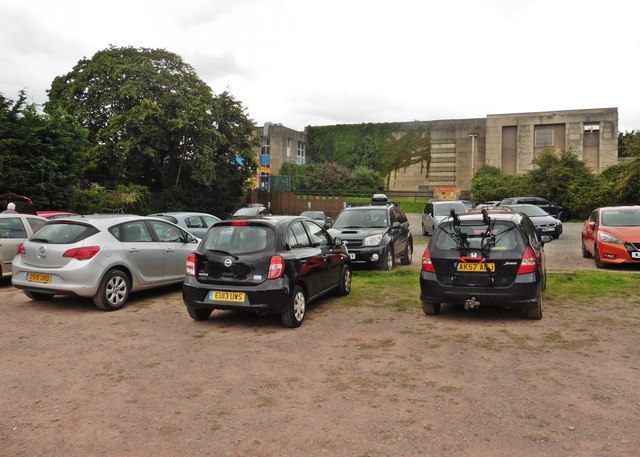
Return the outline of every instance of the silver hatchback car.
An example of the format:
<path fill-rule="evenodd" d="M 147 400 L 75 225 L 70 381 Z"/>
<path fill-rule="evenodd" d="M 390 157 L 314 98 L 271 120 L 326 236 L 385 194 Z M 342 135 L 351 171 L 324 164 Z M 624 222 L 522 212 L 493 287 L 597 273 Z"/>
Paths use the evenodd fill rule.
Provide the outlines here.
<path fill-rule="evenodd" d="M 197 248 L 199 240 L 185 230 L 172 223 L 156 218 L 128 215 L 94 215 L 83 217 L 56 219 L 49 222 L 20 246 L 12 264 L 12 282 L 15 287 L 22 289 L 29 298 L 36 300 L 49 300 L 55 295 L 72 295 L 92 298 L 98 308 L 108 311 L 117 310 L 124 306 L 131 292 L 182 282 L 185 276 L 186 257 Z"/>

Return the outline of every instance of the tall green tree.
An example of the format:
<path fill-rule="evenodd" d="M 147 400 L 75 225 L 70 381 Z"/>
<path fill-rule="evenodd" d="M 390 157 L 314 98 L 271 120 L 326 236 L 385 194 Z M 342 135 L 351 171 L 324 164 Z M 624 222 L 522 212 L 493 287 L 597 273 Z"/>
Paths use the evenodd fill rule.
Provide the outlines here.
<path fill-rule="evenodd" d="M 628 132 L 620 132 L 618 138 L 618 153 L 619 157 L 640 157 L 640 130 L 632 130 Z"/>
<path fill-rule="evenodd" d="M 47 114 L 39 113 L 35 105 L 28 103 L 26 93 L 21 91 L 16 101 L 9 100 L 0 94 L 0 192 L 9 191 L 30 197 L 38 209 L 73 209 L 75 205 L 76 192 L 80 183 L 85 156 L 86 132 L 75 119 L 59 109 L 53 109 Z"/>
<path fill-rule="evenodd" d="M 166 50 L 128 47 L 110 47 L 97 53 L 90 59 L 82 58 L 70 72 L 54 79 L 45 108 L 48 112 L 58 109 L 70 113 L 88 130 L 89 160 L 86 172 L 91 181 L 110 187 L 120 184 L 134 183 L 146 186 L 154 193 L 172 197 L 160 201 L 160 205 L 172 204 L 219 212 L 223 211 L 221 202 L 236 198 L 242 191 L 242 184 L 251 174 L 254 162 L 248 125 L 253 125 L 241 104 L 226 92 L 216 98 L 208 85 L 199 78 L 194 69 L 179 56 Z M 209 193 L 204 200 L 193 193 Z M 226 182 L 224 186 L 215 187 L 215 182 Z"/>

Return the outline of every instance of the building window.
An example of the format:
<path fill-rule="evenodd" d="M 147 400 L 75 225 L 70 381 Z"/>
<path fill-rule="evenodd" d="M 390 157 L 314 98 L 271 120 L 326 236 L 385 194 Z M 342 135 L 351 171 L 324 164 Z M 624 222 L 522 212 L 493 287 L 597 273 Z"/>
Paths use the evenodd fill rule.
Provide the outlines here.
<path fill-rule="evenodd" d="M 301 141 L 298 141 L 298 143 L 296 161 L 297 164 L 305 164 L 305 143 Z"/>
<path fill-rule="evenodd" d="M 554 134 L 553 129 L 535 129 L 535 148 L 543 147 L 552 146 L 554 145 Z"/>
<path fill-rule="evenodd" d="M 291 138 L 287 138 L 286 149 L 286 155 L 287 161 L 289 161 L 291 156 L 291 146 L 292 140 Z"/>
<path fill-rule="evenodd" d="M 269 173 L 261 172 L 260 175 L 260 181 L 259 185 L 260 191 L 269 191 L 270 189 L 270 175 Z"/>
<path fill-rule="evenodd" d="M 260 155 L 260 164 L 263 165 L 269 165 L 270 163 L 270 138 L 268 137 L 263 137 Z"/>
<path fill-rule="evenodd" d="M 600 128 L 600 123 L 598 122 L 585 122 L 584 125 L 584 132 L 587 133 L 599 132 Z"/>

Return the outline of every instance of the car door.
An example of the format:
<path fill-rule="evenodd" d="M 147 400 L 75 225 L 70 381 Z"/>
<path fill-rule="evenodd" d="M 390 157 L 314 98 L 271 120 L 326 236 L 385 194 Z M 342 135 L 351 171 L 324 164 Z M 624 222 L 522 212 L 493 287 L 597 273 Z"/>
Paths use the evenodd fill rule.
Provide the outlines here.
<path fill-rule="evenodd" d="M 11 267 L 12 261 L 17 251 L 18 246 L 28 237 L 27 229 L 24 225 L 23 220 L 18 214 L 13 217 L 6 217 L 0 218 L 0 259 L 2 262 L 2 274 L 11 272 L 12 266 Z"/>
<path fill-rule="evenodd" d="M 434 203 L 426 203 L 422 216 L 422 220 L 423 230 L 433 235 L 434 225 L 433 219 L 434 207 Z"/>
<path fill-rule="evenodd" d="M 176 226 L 167 222 L 153 220 L 148 222 L 151 232 L 158 243 L 163 254 L 162 259 L 162 282 L 165 283 L 177 282 L 184 279 L 186 260 L 187 256 L 195 250 L 197 245 L 193 242 L 190 242 L 191 237 L 186 233 Z"/>
<path fill-rule="evenodd" d="M 343 256 L 335 249 L 331 238 L 327 232 L 316 223 L 309 221 L 303 221 L 311 240 L 312 244 L 319 249 L 319 253 L 323 261 L 323 267 L 319 273 L 321 277 L 322 290 L 326 290 L 337 285 L 341 278 L 342 266 L 344 262 Z"/>
<path fill-rule="evenodd" d="M 597 233 L 599 226 L 599 212 L 597 209 L 592 212 L 587 220 L 587 223 L 584 224 L 583 231 L 584 232 L 582 236 L 585 247 L 592 255 L 595 251 L 595 244 Z"/>
<path fill-rule="evenodd" d="M 131 266 L 132 273 L 144 287 L 161 284 L 163 276 L 164 252 L 162 246 L 153 237 L 148 227 L 142 219 L 121 224 L 120 229 L 121 233 L 120 238 Z"/>
<path fill-rule="evenodd" d="M 297 269 L 298 279 L 302 281 L 306 284 L 309 298 L 313 298 L 325 290 L 326 278 L 326 267 L 320 246 L 314 246 L 303 224 L 302 220 L 296 220 L 291 224 L 288 235 L 288 243 L 295 258 Z"/>
<path fill-rule="evenodd" d="M 409 242 L 410 230 L 410 225 L 406 216 L 403 211 L 398 208 L 393 207 L 391 211 L 394 215 L 391 220 L 395 220 L 399 225 L 395 230 L 395 232 L 393 232 L 394 229 L 392 224 L 392 230 L 393 236 L 398 239 L 394 243 L 394 251 L 397 256 L 406 251 L 408 240 Z"/>

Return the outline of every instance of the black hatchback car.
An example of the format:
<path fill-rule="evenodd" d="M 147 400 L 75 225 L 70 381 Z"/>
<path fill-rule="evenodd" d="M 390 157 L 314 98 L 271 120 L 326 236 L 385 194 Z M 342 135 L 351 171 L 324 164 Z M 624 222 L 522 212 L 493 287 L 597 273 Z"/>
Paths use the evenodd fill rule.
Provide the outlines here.
<path fill-rule="evenodd" d="M 413 253 L 413 243 L 409 223 L 406 215 L 396 203 L 390 202 L 384 194 L 375 194 L 369 204 L 355 204 L 342 210 L 336 218 L 330 231 L 332 235 L 341 237 L 348 246 L 349 254 L 354 265 L 359 265 L 387 270 L 391 270 L 395 263 L 396 259 L 400 259 L 401 263 L 406 265 L 411 264 Z"/>
<path fill-rule="evenodd" d="M 298 216 L 268 216 L 253 218 L 228 220 L 216 223 L 208 232 L 194 253 L 187 258 L 185 281 L 183 287 L 183 300 L 193 320 L 207 320 L 214 309 L 254 311 L 265 313 L 280 313 L 284 326 L 297 327 L 302 324 L 308 303 L 331 291 L 338 295 L 345 295 L 350 292 L 352 275 L 350 259 L 346 247 L 340 238 L 333 238 L 313 220 Z"/>
<path fill-rule="evenodd" d="M 519 213 L 485 213 L 479 214 L 453 215 L 438 226 L 423 255 L 420 280 L 422 308 L 426 315 L 440 314 L 441 303 L 464 304 L 466 309 L 474 309 L 481 305 L 518 306 L 526 308 L 528 319 L 542 319 L 542 292 L 546 285 L 544 242 L 552 241 L 549 235 L 539 236 L 532 222 L 526 215 Z"/>

